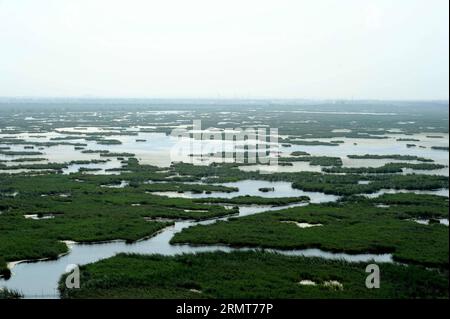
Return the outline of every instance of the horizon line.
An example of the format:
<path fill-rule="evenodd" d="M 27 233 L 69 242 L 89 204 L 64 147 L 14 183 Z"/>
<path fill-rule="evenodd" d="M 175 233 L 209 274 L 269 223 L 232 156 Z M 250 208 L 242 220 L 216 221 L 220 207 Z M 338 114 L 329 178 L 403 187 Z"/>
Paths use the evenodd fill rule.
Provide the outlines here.
<path fill-rule="evenodd" d="M 449 103 L 449 98 L 424 98 L 420 99 L 402 98 L 324 98 L 292 97 L 213 97 L 145 97 L 131 96 L 127 97 L 121 96 L 0 96 L 0 102 L 3 100 L 77 100 L 174 100 L 192 100 L 215 101 L 293 101 L 306 101 L 349 102 L 367 101 L 380 102 L 444 102 Z"/>

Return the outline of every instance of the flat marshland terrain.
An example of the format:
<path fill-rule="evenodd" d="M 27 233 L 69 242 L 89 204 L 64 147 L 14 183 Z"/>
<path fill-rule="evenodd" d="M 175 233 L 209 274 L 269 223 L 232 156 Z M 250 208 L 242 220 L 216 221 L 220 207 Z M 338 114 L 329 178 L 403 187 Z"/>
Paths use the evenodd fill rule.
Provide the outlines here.
<path fill-rule="evenodd" d="M 353 102 L 309 104 L 297 101 L 226 101 L 88 100 L 57 101 L 0 102 L 0 288 L 0 298 L 36 297 L 89 298 L 448 298 L 449 217 L 448 184 L 449 169 L 448 104 L 439 102 Z M 224 152 L 210 138 L 199 140 L 193 130 L 193 120 L 202 120 L 202 130 L 223 138 L 226 132 L 235 128 L 278 128 L 278 143 L 265 141 L 277 165 L 251 161 L 249 141 L 243 141 L 236 149 L 244 153 L 244 162 L 222 161 Z M 64 285 L 68 264 L 81 265 L 81 289 L 69 289 Z M 374 263 L 379 266 L 382 280 L 379 289 L 366 289 L 366 266 Z M 178 154 L 174 148 L 197 141 L 203 147 Z M 174 129 L 187 130 L 188 136 L 181 140 L 171 134 Z"/>

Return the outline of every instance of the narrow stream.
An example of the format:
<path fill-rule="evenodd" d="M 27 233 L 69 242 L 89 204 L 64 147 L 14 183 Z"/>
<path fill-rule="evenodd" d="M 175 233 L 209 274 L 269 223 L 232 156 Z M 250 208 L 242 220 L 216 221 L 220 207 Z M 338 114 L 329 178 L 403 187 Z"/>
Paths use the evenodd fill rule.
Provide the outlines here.
<path fill-rule="evenodd" d="M 227 220 L 228 216 L 201 221 L 178 221 L 172 226 L 165 229 L 153 237 L 131 244 L 127 244 L 121 240 L 91 244 L 69 243 L 70 252 L 56 260 L 45 260 L 33 262 L 23 262 L 15 264 L 12 268 L 12 277 L 8 280 L 0 279 L 0 286 L 21 291 L 26 298 L 59 298 L 59 293 L 57 289 L 57 284 L 61 276 L 66 272 L 67 266 L 75 264 L 82 265 L 95 262 L 99 260 L 111 257 L 119 253 L 129 253 L 175 255 L 185 253 L 193 253 L 217 251 L 229 252 L 235 250 L 258 250 L 254 248 L 236 248 L 220 245 L 194 246 L 186 244 L 180 245 L 173 245 L 169 243 L 174 234 L 185 228 L 201 224 L 210 224 L 220 220 Z M 354 255 L 343 253 L 332 253 L 317 249 L 286 250 L 266 249 L 264 251 L 276 252 L 287 255 L 314 257 L 320 257 L 330 259 L 341 259 L 352 262 L 366 262 L 372 260 L 376 262 L 393 262 L 391 254 L 358 254 Z M 281 210 L 287 208 L 307 205 L 306 202 L 284 206 L 273 207 L 269 206 L 240 206 L 238 218 L 267 211 Z"/>

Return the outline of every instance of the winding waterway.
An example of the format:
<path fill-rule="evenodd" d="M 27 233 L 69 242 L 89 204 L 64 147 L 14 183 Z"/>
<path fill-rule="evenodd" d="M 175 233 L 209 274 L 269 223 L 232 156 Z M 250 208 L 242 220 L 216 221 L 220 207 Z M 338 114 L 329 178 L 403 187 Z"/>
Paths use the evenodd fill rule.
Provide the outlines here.
<path fill-rule="evenodd" d="M 121 240 L 90 244 L 68 243 L 69 253 L 56 260 L 44 260 L 33 262 L 11 263 L 12 275 L 9 280 L 0 279 L 0 286 L 21 291 L 26 298 L 59 298 L 57 287 L 58 281 L 69 265 L 83 265 L 113 256 L 118 253 L 131 253 L 171 255 L 215 251 L 251 250 L 256 248 L 236 248 L 220 245 L 194 246 L 190 245 L 171 245 L 170 241 L 174 234 L 185 228 L 201 224 L 213 223 L 219 220 L 227 220 L 228 216 L 201 221 L 176 221 L 174 225 L 163 230 L 153 237 L 129 244 Z M 432 146 L 448 146 L 448 133 L 441 139 L 432 139 L 423 134 L 405 137 L 420 139 L 416 147 L 408 148 L 406 142 L 400 142 L 396 140 L 400 135 L 381 140 L 371 139 L 358 139 L 338 138 L 345 142 L 336 147 L 324 146 L 293 145 L 282 149 L 283 156 L 295 151 L 305 151 L 314 156 L 327 156 L 331 153 L 342 158 L 345 167 L 377 167 L 393 160 L 357 160 L 347 158 L 348 154 L 396 154 L 422 156 L 433 159 L 437 163 L 448 165 L 448 153 L 431 149 Z M 154 194 L 177 197 L 202 198 L 212 197 L 225 198 L 240 196 L 289 197 L 309 196 L 312 203 L 318 203 L 336 201 L 338 196 L 293 189 L 290 182 L 248 181 L 222 184 L 223 186 L 238 187 L 238 192 L 226 193 L 198 194 L 190 193 L 162 192 Z M 130 152 L 135 154 L 142 164 L 149 164 L 165 167 L 170 160 L 169 151 L 175 142 L 173 138 L 160 133 L 141 133 L 137 136 L 113 136 L 124 144 L 118 145 L 108 145 L 110 152 Z M 283 254 L 334 259 L 341 259 L 352 262 L 367 262 L 371 260 L 378 262 L 393 262 L 392 254 L 358 254 L 332 253 L 318 249 L 284 250 L 265 249 Z M 43 149 L 43 154 L 49 162 L 63 163 L 74 159 L 81 160 L 99 159 L 99 154 L 87 154 L 74 150 L 73 146 L 59 145 Z M 99 173 L 109 173 L 106 169 L 121 167 L 121 162 L 115 159 L 104 163 L 95 163 L 83 165 L 72 164 L 62 172 L 67 174 L 79 171 L 80 167 L 99 168 Z M 252 205 L 239 207 L 239 217 L 292 207 L 307 205 L 303 203 L 277 207 Z M 292 167 L 276 168 L 287 171 L 321 171 L 321 167 L 299 162 Z M 67 136 L 56 132 L 46 133 L 44 138 L 32 138 L 27 134 L 13 135 L 18 138 L 25 138 L 30 141 L 49 141 L 53 137 L 62 137 Z M 86 149 L 99 150 L 106 148 L 93 141 L 85 141 L 84 139 L 79 141 L 87 144 Z M 431 191 L 412 191 L 416 193 L 429 193 L 448 197 L 448 189 Z M 383 190 L 366 196 L 375 197 L 387 193 L 406 192 L 406 190 Z M 12 151 L 22 151 L 23 145 L 10 145 Z M 261 193 L 258 188 L 273 188 L 273 192 Z M 430 172 L 448 176 L 448 167 L 438 172 Z M 249 170 L 261 169 L 261 167 L 244 166 L 242 170 Z M 0 155 L 0 159 L 18 158 L 18 156 L 10 156 Z M 136 143 L 138 137 L 144 141 Z M 15 169 L 15 174 L 21 171 Z M 65 127 L 65 131 L 71 130 Z M 0 136 L 12 136 L 1 134 Z"/>
<path fill-rule="evenodd" d="M 0 279 L 0 286 L 21 291 L 25 298 L 59 298 L 57 287 L 60 277 L 65 273 L 68 266 L 73 264 L 82 265 L 111 257 L 118 253 L 160 254 L 165 255 L 219 251 L 229 252 L 233 250 L 258 250 L 250 247 L 236 248 L 220 245 L 193 246 L 185 244 L 181 245 L 171 245 L 170 241 L 174 234 L 185 228 L 201 224 L 209 224 L 221 220 L 225 220 L 229 217 L 223 217 L 200 221 L 178 221 L 172 226 L 165 229 L 153 237 L 129 244 L 121 240 L 91 244 L 67 243 L 70 249 L 69 253 L 56 260 L 44 260 L 33 262 L 11 263 L 12 275 L 9 280 Z M 359 254 L 333 253 L 317 249 L 285 250 L 265 249 L 265 251 L 276 252 L 287 255 L 314 257 L 320 257 L 330 259 L 341 259 L 351 262 L 367 262 L 372 260 L 376 262 L 393 262 L 392 254 Z M 267 211 L 279 210 L 308 204 L 301 203 L 284 206 L 275 207 L 265 206 L 240 206 L 238 218 Z"/>

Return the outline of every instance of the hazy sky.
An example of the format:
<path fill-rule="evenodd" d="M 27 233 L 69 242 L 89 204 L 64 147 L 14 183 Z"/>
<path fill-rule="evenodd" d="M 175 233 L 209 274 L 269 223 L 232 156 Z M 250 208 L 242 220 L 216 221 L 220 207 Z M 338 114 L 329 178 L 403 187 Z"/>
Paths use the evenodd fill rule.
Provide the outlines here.
<path fill-rule="evenodd" d="M 448 99 L 449 91 L 449 0 L 181 0 L 140 1 L 136 0 L 0 0 L 0 96 L 98 96 L 137 97 L 213 97 L 336 98 L 414 99 Z"/>

